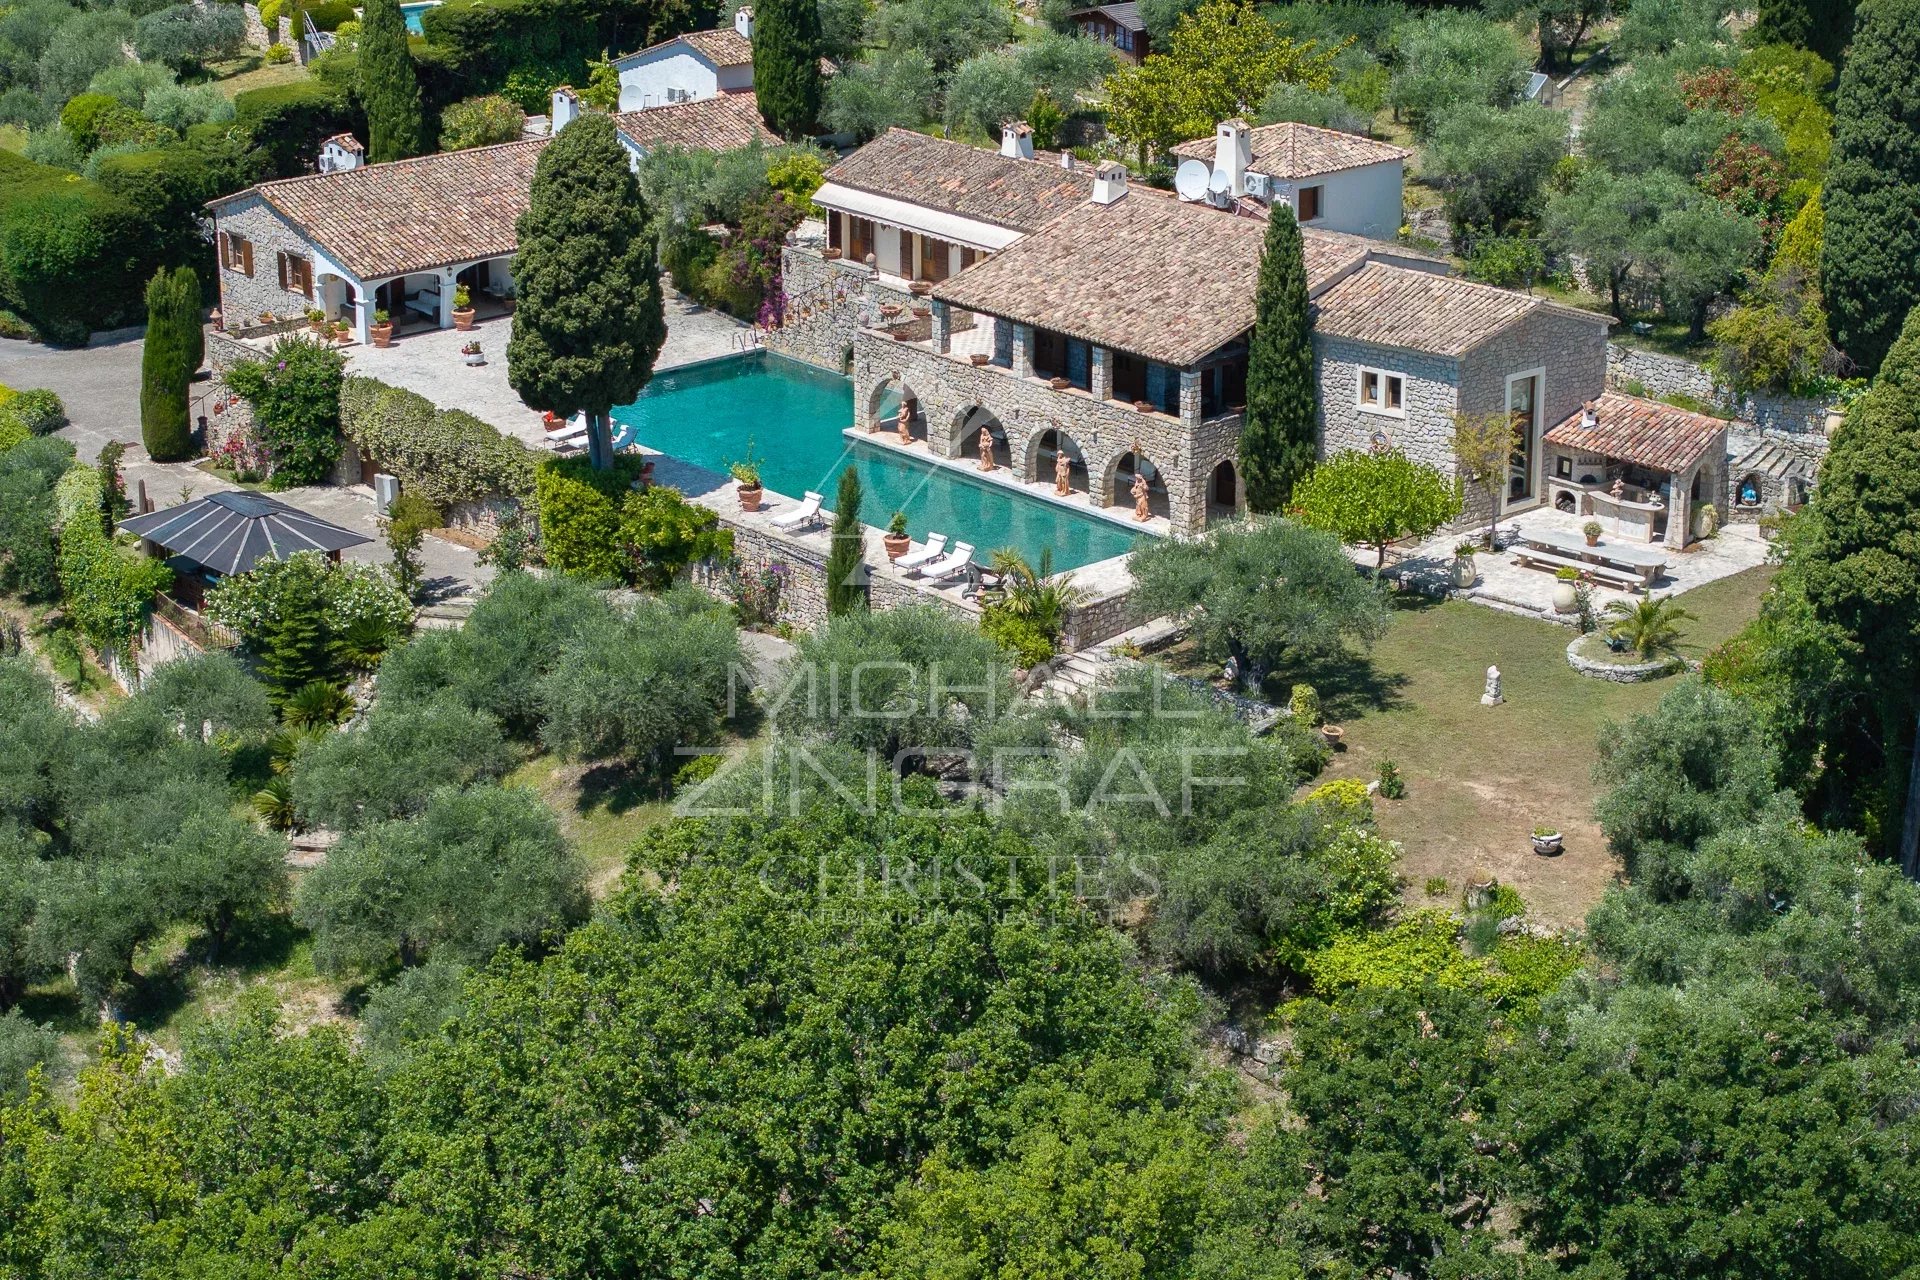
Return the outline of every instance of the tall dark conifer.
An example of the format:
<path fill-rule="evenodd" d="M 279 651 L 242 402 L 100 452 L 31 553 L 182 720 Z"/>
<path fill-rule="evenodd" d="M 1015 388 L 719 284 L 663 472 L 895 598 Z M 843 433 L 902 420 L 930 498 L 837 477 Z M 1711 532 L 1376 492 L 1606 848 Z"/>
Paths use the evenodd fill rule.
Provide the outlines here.
<path fill-rule="evenodd" d="M 827 608 L 830 616 L 838 616 L 866 608 L 868 603 L 868 579 L 863 557 L 864 536 L 860 522 L 861 486 L 857 472 L 850 466 L 841 473 L 836 497 L 830 547 L 826 567 Z"/>
<path fill-rule="evenodd" d="M 1256 320 L 1249 347 L 1245 420 L 1239 447 L 1239 464 L 1249 506 L 1257 512 L 1282 509 L 1294 484 L 1313 466 L 1317 453 L 1317 409 L 1302 237 L 1291 208 L 1281 200 L 1272 204 L 1256 293 Z"/>
<path fill-rule="evenodd" d="M 358 90 L 368 120 L 368 161 L 378 163 L 420 155 L 424 149 L 421 98 L 415 65 L 408 46 L 408 33 L 397 0 L 368 0 L 364 7 L 357 56 Z"/>
<path fill-rule="evenodd" d="M 152 460 L 165 462 L 186 459 L 192 450 L 188 389 L 203 354 L 203 337 L 200 326 L 200 284 L 190 267 L 157 271 L 146 288 L 148 322 L 142 355 L 141 422 L 143 444 Z"/>
<path fill-rule="evenodd" d="M 667 334 L 654 236 L 646 205 L 609 117 L 591 112 L 575 119 L 541 152 L 532 181 L 529 208 L 517 223 L 518 247 L 513 269 L 517 299 L 508 351 L 509 382 L 529 407 L 562 415 L 585 414 L 592 464 L 601 470 L 613 466 L 609 419 L 611 407 L 631 402 L 648 381 Z"/>
<path fill-rule="evenodd" d="M 1859 7 L 1851 52 L 1839 85 L 1831 162 L 1823 195 L 1826 225 L 1820 276 L 1836 345 L 1869 374 L 1879 367 L 1909 310 L 1920 301 L 1920 0 L 1865 0 Z"/>
<path fill-rule="evenodd" d="M 761 0 L 754 12 L 752 43 L 755 93 L 763 120 L 771 130 L 789 140 L 810 133 L 817 125 L 822 99 L 822 81 L 819 65 L 823 40 L 816 0 Z"/>

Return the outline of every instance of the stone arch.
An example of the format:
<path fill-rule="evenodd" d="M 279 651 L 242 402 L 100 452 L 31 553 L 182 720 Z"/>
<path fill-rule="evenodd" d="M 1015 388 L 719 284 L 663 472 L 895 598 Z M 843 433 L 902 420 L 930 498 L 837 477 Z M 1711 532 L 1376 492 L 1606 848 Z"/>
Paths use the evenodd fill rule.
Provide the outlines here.
<path fill-rule="evenodd" d="M 1219 462 L 1209 474 L 1205 497 L 1208 522 L 1231 519 L 1237 516 L 1242 508 L 1240 484 L 1236 462 L 1231 457 Z"/>
<path fill-rule="evenodd" d="M 1761 506 L 1766 495 L 1766 482 L 1758 473 L 1750 472 L 1741 479 L 1734 489 L 1734 502 L 1736 507 L 1757 508 Z"/>
<path fill-rule="evenodd" d="M 1069 493 L 1091 493 L 1092 477 L 1088 462 L 1080 445 L 1072 436 L 1057 426 L 1048 426 L 1032 433 L 1027 443 L 1022 476 L 1023 481 L 1053 486 L 1055 482 L 1055 457 L 1063 450 L 1069 461 Z"/>
<path fill-rule="evenodd" d="M 1145 476 L 1148 486 L 1148 507 L 1150 515 L 1171 519 L 1169 500 L 1164 473 L 1148 456 L 1136 450 L 1125 450 L 1117 453 L 1109 462 L 1103 474 L 1100 495 L 1104 505 L 1131 508 L 1133 504 L 1132 486 L 1135 476 Z"/>
<path fill-rule="evenodd" d="M 897 432 L 902 408 L 906 409 L 908 416 L 908 429 L 913 439 L 924 443 L 928 438 L 928 426 L 924 400 L 898 374 L 888 374 L 877 383 L 868 397 L 864 427 L 870 431 Z"/>
<path fill-rule="evenodd" d="M 997 466 L 1009 467 L 1013 465 L 1012 447 L 1007 429 L 997 415 L 975 403 L 960 411 L 954 418 L 953 427 L 954 450 L 952 456 L 977 462 L 982 458 L 979 437 L 983 426 L 990 431 L 993 444 L 993 459 Z"/>

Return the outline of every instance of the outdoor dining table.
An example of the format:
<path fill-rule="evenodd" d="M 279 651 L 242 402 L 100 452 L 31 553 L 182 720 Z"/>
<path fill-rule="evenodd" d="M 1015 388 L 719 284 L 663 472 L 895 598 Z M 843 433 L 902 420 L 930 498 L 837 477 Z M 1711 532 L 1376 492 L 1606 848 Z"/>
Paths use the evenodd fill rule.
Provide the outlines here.
<path fill-rule="evenodd" d="M 1588 546 L 1583 535 L 1546 528 L 1537 528 L 1521 533 L 1522 540 L 1535 547 L 1570 558 L 1605 565 L 1638 575 L 1646 585 L 1651 586 L 1666 568 L 1666 556 L 1644 547 L 1602 539 L 1594 545 Z"/>

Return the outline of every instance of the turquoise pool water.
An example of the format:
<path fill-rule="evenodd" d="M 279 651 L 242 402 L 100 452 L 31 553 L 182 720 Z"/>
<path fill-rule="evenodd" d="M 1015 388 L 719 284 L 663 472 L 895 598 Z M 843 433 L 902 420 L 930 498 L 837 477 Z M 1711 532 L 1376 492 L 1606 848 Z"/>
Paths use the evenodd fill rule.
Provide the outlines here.
<path fill-rule="evenodd" d="M 426 10 L 435 6 L 440 0 L 429 0 L 424 3 L 404 3 L 400 7 L 407 30 L 414 35 L 424 35 L 421 16 Z"/>
<path fill-rule="evenodd" d="M 1055 570 L 1077 567 L 1131 551 L 1137 535 L 1111 522 L 987 484 L 845 437 L 841 432 L 854 421 L 853 392 L 848 379 L 770 353 L 760 352 L 656 374 L 636 403 L 613 410 L 619 446 L 633 441 L 719 473 L 747 454 L 750 440 L 766 488 L 795 499 L 810 489 L 834 498 L 840 472 L 850 464 L 859 472 L 863 492 L 862 519 L 883 527 L 895 510 L 905 511 L 912 537 L 922 541 L 931 529 L 974 544 L 982 561 L 991 549 L 1013 545 L 1036 564 L 1042 551 L 1051 548 Z"/>

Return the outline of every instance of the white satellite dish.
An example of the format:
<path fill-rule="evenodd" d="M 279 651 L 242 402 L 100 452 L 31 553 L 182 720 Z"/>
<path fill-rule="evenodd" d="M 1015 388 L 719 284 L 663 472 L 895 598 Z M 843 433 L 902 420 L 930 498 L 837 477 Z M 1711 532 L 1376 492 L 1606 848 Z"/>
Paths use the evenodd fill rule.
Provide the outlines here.
<path fill-rule="evenodd" d="M 1203 160 L 1190 159 L 1183 162 L 1178 168 L 1175 175 L 1175 188 L 1180 198 L 1187 201 L 1200 201 L 1206 197 L 1209 179 L 1209 168 Z"/>
<path fill-rule="evenodd" d="M 1230 193 L 1232 186 L 1232 179 L 1225 169 L 1216 168 L 1212 170 L 1208 186 L 1208 191 L 1213 194 L 1221 194 Z"/>

